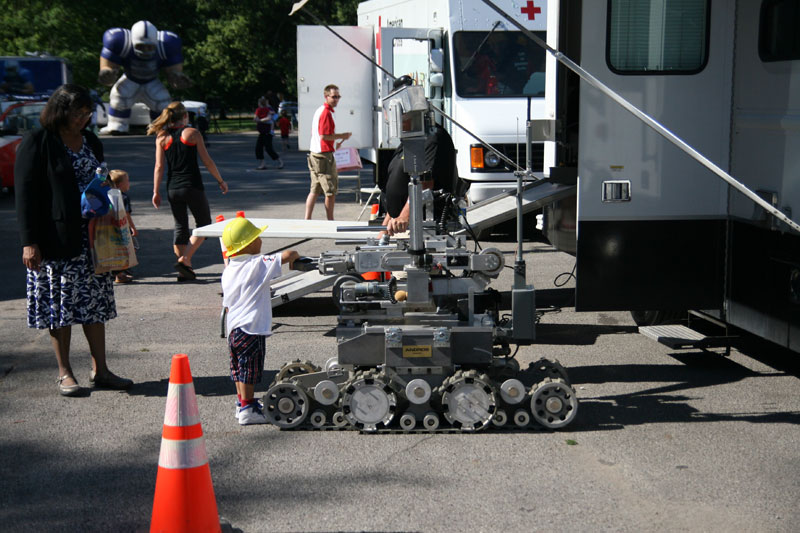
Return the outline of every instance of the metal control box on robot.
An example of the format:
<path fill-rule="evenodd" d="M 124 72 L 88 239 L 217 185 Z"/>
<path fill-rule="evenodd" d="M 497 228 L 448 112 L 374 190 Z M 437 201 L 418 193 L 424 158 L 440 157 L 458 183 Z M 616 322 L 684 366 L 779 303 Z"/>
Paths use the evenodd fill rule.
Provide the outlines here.
<path fill-rule="evenodd" d="M 385 365 L 392 368 L 413 367 L 450 367 L 454 365 L 489 365 L 492 357 L 493 328 L 467 327 L 439 328 L 423 326 L 366 326 L 350 327 L 341 326 L 337 328 L 338 346 L 338 362 L 343 365 L 372 366 Z M 387 330 L 402 330 L 402 339 L 399 345 L 386 341 Z M 448 341 L 437 340 L 437 332 L 447 329 Z"/>

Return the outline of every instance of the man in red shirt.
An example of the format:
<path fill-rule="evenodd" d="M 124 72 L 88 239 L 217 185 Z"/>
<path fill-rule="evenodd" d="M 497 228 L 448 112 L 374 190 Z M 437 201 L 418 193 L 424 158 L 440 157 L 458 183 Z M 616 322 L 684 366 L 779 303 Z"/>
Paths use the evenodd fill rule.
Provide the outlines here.
<path fill-rule="evenodd" d="M 308 165 L 311 176 L 311 188 L 306 201 L 305 219 L 310 219 L 319 193 L 325 195 L 324 203 L 328 220 L 333 220 L 335 197 L 338 187 L 338 174 L 333 153 L 341 144 L 345 140 L 350 139 L 350 132 L 336 134 L 333 113 L 341 97 L 337 86 L 331 84 L 324 88 L 325 103 L 317 109 L 312 120 L 312 127 Z"/>

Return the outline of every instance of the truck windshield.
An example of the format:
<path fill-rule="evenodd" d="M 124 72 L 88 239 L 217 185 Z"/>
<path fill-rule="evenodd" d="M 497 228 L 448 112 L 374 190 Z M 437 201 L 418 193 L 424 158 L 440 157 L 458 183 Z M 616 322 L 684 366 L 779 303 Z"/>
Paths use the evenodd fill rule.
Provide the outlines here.
<path fill-rule="evenodd" d="M 504 31 L 463 31 L 454 33 L 453 40 L 455 76 L 455 86 L 457 94 L 462 97 L 495 97 L 526 96 L 543 97 L 545 89 L 545 51 L 520 32 Z M 547 32 L 534 32 L 544 40 Z"/>
<path fill-rule="evenodd" d="M 0 93 L 6 93 L 16 95 L 45 95 L 50 94 L 64 82 L 64 77 L 61 59 L 21 59 L 7 57 L 0 60 Z"/>

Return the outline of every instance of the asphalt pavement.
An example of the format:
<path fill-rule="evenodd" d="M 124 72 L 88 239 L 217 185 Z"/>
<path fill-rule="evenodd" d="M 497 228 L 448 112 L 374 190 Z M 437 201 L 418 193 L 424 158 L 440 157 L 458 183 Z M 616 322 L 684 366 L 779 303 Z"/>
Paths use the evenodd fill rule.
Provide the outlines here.
<path fill-rule="evenodd" d="M 729 354 L 670 350 L 639 334 L 628 313 L 574 313 L 568 293 L 574 259 L 539 241 L 526 243 L 527 277 L 537 287 L 537 302 L 553 305 L 537 327 L 537 343 L 518 352 L 522 364 L 544 357 L 559 360 L 567 369 L 581 403 L 575 422 L 563 431 L 366 435 L 350 431 L 281 431 L 272 426 L 240 427 L 234 418 L 235 389 L 229 378 L 226 342 L 219 335 L 221 257 L 218 241 L 206 242 L 195 257 L 197 283 L 177 283 L 171 246 L 172 220 L 167 204 L 157 211 L 150 205 L 154 156 L 153 137 L 103 137 L 109 167 L 129 171 L 134 221 L 140 232 L 135 282 L 115 287 L 118 317 L 107 324 L 107 347 L 110 369 L 136 382 L 129 392 L 88 390 L 78 398 L 62 398 L 56 388 L 57 369 L 47 332 L 26 328 L 25 283 L 12 196 L 0 195 L 0 273 L 0 529 L 6 531 L 145 531 L 150 522 L 171 358 L 178 352 L 189 356 L 219 513 L 236 529 L 246 532 L 300 531 L 797 531 L 800 520 L 800 357 L 751 340 Z M 309 182 L 304 153 L 284 153 L 286 168 L 255 171 L 254 134 L 211 135 L 210 151 L 231 191 L 224 196 L 204 172 L 212 214 L 233 217 L 236 211 L 263 218 L 301 218 Z M 335 313 L 327 290 L 275 309 L 274 332 L 267 344 L 267 376 L 258 391 L 263 392 L 280 364 L 297 358 L 321 364 L 336 354 Z M 79 327 L 72 334 L 72 366 L 81 385 L 88 385 L 89 351 Z M 362 208 L 355 200 L 355 179 L 345 179 L 337 201 L 336 218 L 354 220 Z M 294 246 L 305 256 L 336 248 L 332 242 L 275 240 L 266 249 Z M 497 237 L 494 245 L 513 263 L 515 242 Z M 513 278 L 507 270 L 492 286 L 508 291 Z M 324 207 L 318 202 L 314 218 L 324 218 Z"/>

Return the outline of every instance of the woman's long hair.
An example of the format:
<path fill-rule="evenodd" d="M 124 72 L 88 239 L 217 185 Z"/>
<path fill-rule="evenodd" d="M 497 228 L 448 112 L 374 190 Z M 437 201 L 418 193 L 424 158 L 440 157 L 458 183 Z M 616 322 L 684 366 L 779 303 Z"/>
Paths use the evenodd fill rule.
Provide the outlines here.
<path fill-rule="evenodd" d="M 157 118 L 148 125 L 147 132 L 148 135 L 155 134 L 166 129 L 170 126 L 183 120 L 187 113 L 184 105 L 181 102 L 175 101 L 169 104 L 161 113 Z"/>
<path fill-rule="evenodd" d="M 42 127 L 52 132 L 56 132 L 69 123 L 72 113 L 81 109 L 86 108 L 93 110 L 94 104 L 89 92 L 85 87 L 74 84 L 64 84 L 57 88 L 50 97 L 40 115 L 40 123 Z M 89 119 L 86 120 L 88 125 Z"/>

